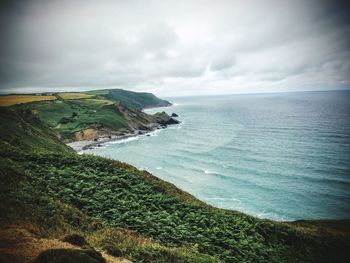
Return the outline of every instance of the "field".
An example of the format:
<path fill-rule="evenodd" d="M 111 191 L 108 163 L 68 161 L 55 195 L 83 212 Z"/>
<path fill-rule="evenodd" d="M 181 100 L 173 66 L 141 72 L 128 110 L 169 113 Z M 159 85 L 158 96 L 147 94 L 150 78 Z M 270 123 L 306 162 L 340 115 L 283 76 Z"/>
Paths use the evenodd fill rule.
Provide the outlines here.
<path fill-rule="evenodd" d="M 9 96 L 0 96 L 0 106 L 4 106 L 6 107 L 18 104 L 22 104 L 27 103 L 38 101 L 45 101 L 54 100 L 58 99 L 54 96 L 45 96 L 25 95 L 11 95 Z"/>
<path fill-rule="evenodd" d="M 101 99 L 75 99 L 73 100 L 67 100 L 45 101 L 36 103 L 29 105 L 21 105 L 19 108 L 35 110 L 39 113 L 40 119 L 60 133 L 63 139 L 73 140 L 76 132 L 101 125 L 103 127 L 107 129 L 116 130 L 127 127 L 127 123 L 123 115 L 117 112 L 111 107 L 105 107 L 113 103 L 112 101 Z"/>
<path fill-rule="evenodd" d="M 85 99 L 90 98 L 96 96 L 92 94 L 78 93 L 71 92 L 69 93 L 58 93 L 58 96 L 65 100 L 70 100 L 81 99 Z"/>

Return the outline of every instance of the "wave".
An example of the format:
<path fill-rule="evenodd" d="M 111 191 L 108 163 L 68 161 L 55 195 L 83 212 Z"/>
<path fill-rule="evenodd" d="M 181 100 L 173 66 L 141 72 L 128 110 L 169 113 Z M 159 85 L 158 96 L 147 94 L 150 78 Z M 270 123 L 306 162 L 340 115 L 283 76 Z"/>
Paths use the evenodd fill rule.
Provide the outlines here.
<path fill-rule="evenodd" d="M 161 131 L 164 131 L 161 129 L 157 129 L 159 130 L 155 130 L 146 134 L 146 137 L 148 135 L 152 137 L 154 137 L 158 136 Z"/>
<path fill-rule="evenodd" d="M 236 198 L 232 198 L 216 197 L 208 197 L 210 198 L 206 198 L 206 200 L 211 200 L 226 201 L 234 201 L 240 203 L 242 203 L 242 201 Z"/>
<path fill-rule="evenodd" d="M 139 140 L 140 138 L 140 136 L 134 136 L 130 137 L 123 139 L 112 141 L 106 143 L 106 145 L 113 144 L 121 144 L 133 141 Z"/>

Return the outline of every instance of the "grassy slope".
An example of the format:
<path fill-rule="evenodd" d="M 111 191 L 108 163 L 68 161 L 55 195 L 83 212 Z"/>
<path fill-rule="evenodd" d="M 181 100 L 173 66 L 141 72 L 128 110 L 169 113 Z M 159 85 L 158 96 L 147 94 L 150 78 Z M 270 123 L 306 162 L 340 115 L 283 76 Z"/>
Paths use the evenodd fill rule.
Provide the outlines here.
<path fill-rule="evenodd" d="M 90 242 L 113 253 L 120 254 L 137 262 L 209 262 L 221 260 L 231 262 L 346 262 L 349 256 L 349 236 L 329 231 L 314 231 L 315 224 L 285 224 L 259 219 L 236 212 L 213 208 L 197 200 L 190 195 L 165 182 L 126 164 L 98 157 L 75 154 L 63 145 L 52 131 L 38 120 L 36 115 L 27 111 L 16 111 L 7 109 L 0 111 L 0 122 L 6 124 L 6 128 L 1 133 L 1 199 L 6 201 L 1 203 L 1 213 L 7 221 L 22 220 L 31 222 L 41 226 L 43 235 L 57 235 L 64 232 L 75 231 L 87 236 Z M 124 232 L 119 227 L 136 230 L 135 239 L 129 231 Z M 345 222 L 336 222 L 343 226 Z M 216 258 L 209 258 L 208 253 Z"/>
<path fill-rule="evenodd" d="M 112 100 L 117 100 L 121 102 L 126 107 L 139 109 L 153 107 L 169 106 L 172 104 L 165 100 L 160 99 L 151 93 L 135 92 L 119 89 L 111 89 L 113 90 L 108 90 L 90 91 L 86 93 L 91 94 L 99 95 L 105 98 Z"/>
<path fill-rule="evenodd" d="M 2 129 L 0 144 L 0 219 L 1 227 L 8 225 L 17 225 L 22 228 L 30 226 L 30 232 L 34 228 L 38 238 L 63 238 L 66 234 L 77 233 L 86 237 L 90 244 L 99 249 L 103 249 L 113 255 L 120 256 L 139 262 L 213 262 L 217 260 L 208 255 L 203 254 L 190 247 L 166 247 L 159 242 L 142 236 L 135 232 L 117 227 L 102 218 L 89 215 L 87 211 L 78 208 L 70 202 L 52 195 L 52 191 L 46 192 L 39 184 L 48 184 L 45 178 L 34 169 L 26 167 L 25 163 L 40 167 L 45 167 L 43 160 L 49 160 L 49 166 L 55 170 L 55 175 L 67 173 L 71 175 L 64 179 L 55 190 L 73 192 L 65 186 L 65 182 L 69 182 L 74 176 L 72 169 L 60 163 L 79 156 L 72 151 L 57 139 L 57 135 L 44 124 L 37 120 L 37 116 L 29 112 L 0 108 L 0 122 L 8 124 Z M 11 248 L 12 243 L 7 244 L 0 241 L 0 262 L 13 262 L 14 258 L 2 253 L 2 248 Z M 92 160 L 100 162 L 102 166 L 112 162 L 101 158 L 87 157 L 86 161 Z M 89 168 L 83 173 L 101 174 L 96 170 Z M 181 191 L 175 188 L 166 190 L 175 193 Z M 182 194 L 185 200 L 192 197 L 187 194 Z"/>
<path fill-rule="evenodd" d="M 94 91 L 90 94 L 80 93 L 60 93 L 57 95 L 60 100 L 29 103 L 15 106 L 14 108 L 33 110 L 37 111 L 41 119 L 51 127 L 56 129 L 63 139 L 70 141 L 74 139 L 75 133 L 88 128 L 101 129 L 105 129 L 115 131 L 122 129 L 129 129 L 132 120 L 132 127 L 142 127 L 142 125 L 154 121 L 154 119 L 147 117 L 145 113 L 141 113 L 138 109 L 148 107 L 170 105 L 167 101 L 161 100 L 152 94 L 146 93 L 138 93 L 121 90 L 108 90 L 108 92 L 104 91 Z M 127 119 L 121 111 L 113 104 L 121 104 L 128 110 L 133 111 L 133 120 Z"/>
<path fill-rule="evenodd" d="M 48 125 L 41 121 L 36 113 L 31 110 L 26 109 L 0 108 L 0 120 L 1 125 L 0 134 L 0 138 L 1 150 L 3 151 L 8 148 L 15 146 L 28 151 L 35 151 L 38 149 L 45 149 L 51 151 L 68 152 L 72 152 L 58 137 L 54 131 L 50 129 Z"/>

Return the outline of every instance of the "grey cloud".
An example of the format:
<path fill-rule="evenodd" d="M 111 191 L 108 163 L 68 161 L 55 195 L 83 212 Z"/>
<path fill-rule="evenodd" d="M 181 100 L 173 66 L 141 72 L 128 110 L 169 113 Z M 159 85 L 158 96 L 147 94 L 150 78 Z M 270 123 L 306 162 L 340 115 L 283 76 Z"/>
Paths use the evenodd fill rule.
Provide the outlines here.
<path fill-rule="evenodd" d="M 155 92 L 159 95 L 172 96 L 179 95 L 277 91 L 323 88 L 350 88 L 350 44 L 348 36 L 350 32 L 349 6 L 346 1 L 258 0 L 236 1 L 191 0 L 182 2 L 166 0 L 96 1 L 57 1 L 30 0 L 28 1 L 2 1 L 0 8 L 0 30 L 3 40 L 0 44 L 0 92 L 20 92 L 44 90 L 63 90 L 67 89 L 82 90 L 98 88 L 116 87 Z"/>

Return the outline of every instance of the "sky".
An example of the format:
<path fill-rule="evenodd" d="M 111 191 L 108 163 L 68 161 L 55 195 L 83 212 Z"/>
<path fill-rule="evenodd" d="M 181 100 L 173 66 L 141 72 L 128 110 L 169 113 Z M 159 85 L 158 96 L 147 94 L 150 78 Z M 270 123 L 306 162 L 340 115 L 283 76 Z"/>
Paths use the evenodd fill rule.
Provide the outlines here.
<path fill-rule="evenodd" d="M 65 91 L 80 91 L 96 89 L 113 88 L 152 92 L 157 95 L 166 97 L 292 91 L 350 89 L 350 9 L 347 1 L 307 0 L 172 0 L 104 0 L 46 1 L 42 0 L 12 1 L 1 0 L 0 8 L 0 93 L 19 93 Z"/>

